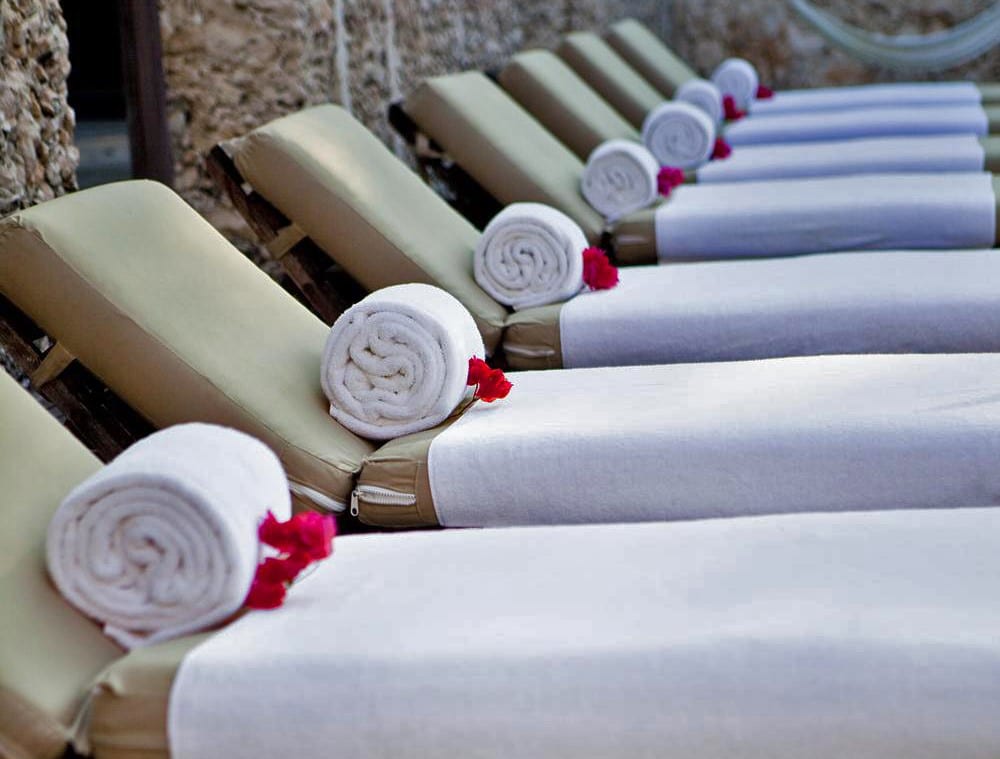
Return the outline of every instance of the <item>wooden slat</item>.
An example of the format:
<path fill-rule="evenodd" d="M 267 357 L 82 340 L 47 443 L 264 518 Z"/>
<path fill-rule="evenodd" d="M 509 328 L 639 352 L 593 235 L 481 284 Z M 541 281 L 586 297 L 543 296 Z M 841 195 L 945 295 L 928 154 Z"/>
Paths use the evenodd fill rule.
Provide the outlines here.
<path fill-rule="evenodd" d="M 34 389 L 57 409 L 65 417 L 67 425 L 81 441 L 103 461 L 108 461 L 129 445 L 152 431 L 152 427 L 109 390 L 77 362 L 50 381 Z M 43 363 L 43 353 L 36 345 L 44 336 L 42 331 L 7 300 L 0 296 L 0 343 L 21 372 L 29 376 L 38 372 Z"/>

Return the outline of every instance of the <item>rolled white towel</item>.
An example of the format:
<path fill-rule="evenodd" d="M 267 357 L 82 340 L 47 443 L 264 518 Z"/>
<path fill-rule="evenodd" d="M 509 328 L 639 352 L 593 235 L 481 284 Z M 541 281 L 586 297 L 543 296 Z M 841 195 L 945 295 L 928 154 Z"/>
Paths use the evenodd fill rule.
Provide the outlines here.
<path fill-rule="evenodd" d="M 697 168 L 709 160 L 712 154 L 716 137 L 716 125 L 708 115 L 698 107 L 685 102 L 665 102 L 646 115 L 642 131 L 643 142 L 660 165 L 689 169 Z"/>
<path fill-rule="evenodd" d="M 206 424 L 187 424 L 165 429 L 138 442 L 76 488 L 65 499 L 49 524 L 46 549 L 49 573 L 61 594 L 83 613 L 103 623 L 106 634 L 128 649 L 205 629 L 227 618 L 243 604 L 255 573 L 259 557 L 258 525 L 269 509 L 279 519 L 288 519 L 291 509 L 288 485 L 282 466 L 272 451 L 256 439 L 231 429 Z"/>
<path fill-rule="evenodd" d="M 532 307 L 565 300 L 577 294 L 583 287 L 583 252 L 588 244 L 582 229 L 564 213 L 545 205 L 534 203 L 518 203 L 508 206 L 493 218 L 484 230 L 474 252 L 474 275 L 478 284 L 498 302 L 516 309 Z"/>
<path fill-rule="evenodd" d="M 612 139 L 603 143 L 593 150 L 588 158 L 581 181 L 581 192 L 589 204 L 609 221 L 614 221 L 632 212 L 649 206 L 657 197 L 658 190 L 657 179 L 660 166 L 655 157 L 643 146 L 627 139 Z"/>
<path fill-rule="evenodd" d="M 339 316 L 330 331 L 324 351 L 321 374 L 322 389 L 330 402 L 330 415 L 356 434 L 375 440 L 387 440 L 435 426 L 447 418 L 472 391 L 467 384 L 470 357 L 484 358 L 484 344 L 471 315 L 453 296 L 431 285 L 413 283 L 389 287 L 370 294 Z"/>
<path fill-rule="evenodd" d="M 681 85 L 674 94 L 674 100 L 689 103 L 704 111 L 717 125 L 722 122 L 724 114 L 722 94 L 718 87 L 710 81 L 703 79 L 692 79 Z"/>
<path fill-rule="evenodd" d="M 745 111 L 749 109 L 751 103 L 755 100 L 759 84 L 759 76 L 754 66 L 743 58 L 729 58 L 722 62 L 715 70 L 712 75 L 712 80 L 719 89 L 723 95 L 732 95 L 738 108 Z"/>

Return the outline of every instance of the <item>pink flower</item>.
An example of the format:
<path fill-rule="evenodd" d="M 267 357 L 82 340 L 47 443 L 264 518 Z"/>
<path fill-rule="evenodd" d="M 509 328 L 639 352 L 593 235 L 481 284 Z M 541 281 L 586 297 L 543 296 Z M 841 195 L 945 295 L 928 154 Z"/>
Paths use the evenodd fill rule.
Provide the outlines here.
<path fill-rule="evenodd" d="M 755 97 L 758 99 L 770 99 L 774 96 L 774 92 L 770 88 L 762 84 L 758 86 Z"/>
<path fill-rule="evenodd" d="M 727 158 L 732 154 L 732 147 L 721 137 L 716 139 L 712 154 L 712 159 L 719 159 L 719 160 Z"/>
<path fill-rule="evenodd" d="M 684 183 L 684 171 L 678 168 L 669 166 L 665 166 L 660 169 L 657 178 L 658 193 L 665 197 L 669 196 L 673 188 L 674 188 Z"/>
<path fill-rule="evenodd" d="M 597 247 L 589 247 L 583 251 L 584 263 L 583 279 L 586 285 L 593 290 L 610 289 L 617 285 L 619 280 L 618 268 L 611 264 L 604 250 Z"/>
<path fill-rule="evenodd" d="M 467 385 L 477 385 L 473 397 L 488 403 L 507 397 L 513 386 L 511 382 L 507 380 L 503 371 L 498 368 L 490 368 L 485 361 L 477 357 L 471 357 L 469 361 L 469 369 Z"/>
<path fill-rule="evenodd" d="M 733 121 L 741 119 L 747 114 L 737 107 L 735 99 L 732 95 L 724 95 L 723 100 L 724 116 L 726 120 Z"/>

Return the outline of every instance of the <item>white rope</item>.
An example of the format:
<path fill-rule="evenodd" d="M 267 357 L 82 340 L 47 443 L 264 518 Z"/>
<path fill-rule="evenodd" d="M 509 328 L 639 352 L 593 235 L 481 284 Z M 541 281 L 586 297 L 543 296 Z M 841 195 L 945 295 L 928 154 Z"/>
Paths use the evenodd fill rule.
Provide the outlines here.
<path fill-rule="evenodd" d="M 788 0 L 795 11 L 829 41 L 857 58 L 868 63 L 894 69 L 932 71 L 947 69 L 967 62 L 983 54 L 1000 42 L 1000 2 L 995 3 L 974 17 L 949 29 L 923 35 L 888 35 L 869 32 L 847 24 L 829 13 L 813 6 L 809 0 Z"/>

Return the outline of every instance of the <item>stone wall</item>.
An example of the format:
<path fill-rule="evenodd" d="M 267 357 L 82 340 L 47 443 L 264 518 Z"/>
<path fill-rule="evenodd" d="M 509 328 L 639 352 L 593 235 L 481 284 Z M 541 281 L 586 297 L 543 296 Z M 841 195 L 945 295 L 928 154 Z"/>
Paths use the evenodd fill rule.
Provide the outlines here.
<path fill-rule="evenodd" d="M 0 0 L 0 216 L 76 188 L 75 171 L 79 155 L 73 144 L 73 113 L 67 103 L 66 81 L 69 71 L 68 46 L 62 14 L 57 0 Z"/>
<path fill-rule="evenodd" d="M 719 61 L 731 55 L 745 57 L 756 64 L 764 82 L 776 88 L 784 88 L 900 80 L 912 80 L 914 76 L 870 67 L 833 48 L 817 33 L 794 13 L 783 0 L 672 0 L 667 37 L 678 53 L 703 73 L 710 72 Z M 994 0 L 814 0 L 815 6 L 831 12 L 848 23 L 868 30 L 889 34 L 926 33 L 950 27 L 975 15 L 991 5 Z M 927 79 L 973 79 L 981 81 L 1000 81 L 1000 52 L 995 51 L 967 65 L 938 74 L 921 76 Z"/>
<path fill-rule="evenodd" d="M 390 144 L 394 144 L 384 114 L 390 101 L 409 91 L 423 77 L 470 68 L 486 69 L 500 65 L 513 53 L 525 47 L 554 45 L 562 33 L 574 29 L 599 29 L 626 15 L 638 16 L 662 33 L 666 28 L 668 5 L 656 0 L 550 0 L 530 3 L 505 0 L 160 0 L 170 127 L 177 166 L 177 189 L 212 222 L 245 249 L 251 237 L 234 210 L 221 201 L 202 164 L 205 153 L 215 142 L 243 134 L 258 125 L 311 104 L 333 101 L 343 104 Z"/>

